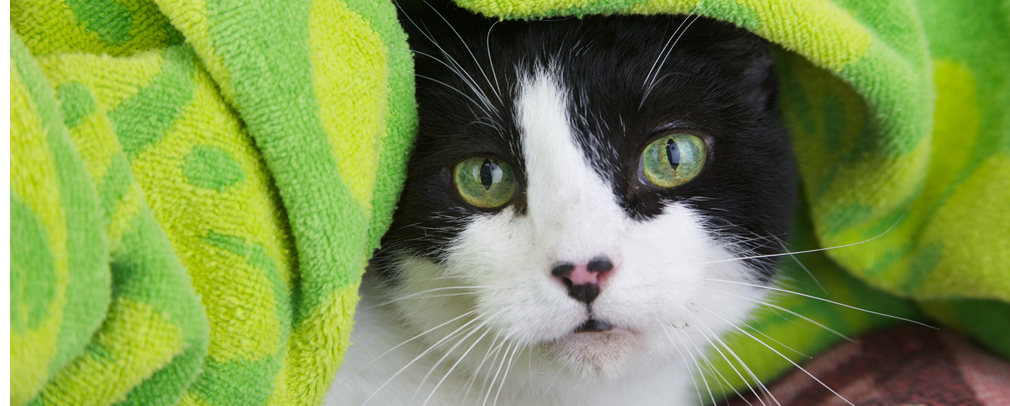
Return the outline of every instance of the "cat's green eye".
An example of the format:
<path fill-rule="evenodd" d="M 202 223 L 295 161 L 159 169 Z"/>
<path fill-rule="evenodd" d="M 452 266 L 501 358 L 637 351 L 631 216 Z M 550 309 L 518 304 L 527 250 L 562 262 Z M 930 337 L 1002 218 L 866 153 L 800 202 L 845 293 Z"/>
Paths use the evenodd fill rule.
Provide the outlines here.
<path fill-rule="evenodd" d="M 474 157 L 465 160 L 456 165 L 453 172 L 454 183 L 459 194 L 467 203 L 480 208 L 495 208 L 503 205 L 510 201 L 516 190 L 516 182 L 512 171 L 507 164 L 490 157 Z"/>
<path fill-rule="evenodd" d="M 662 188 L 672 188 L 688 182 L 699 174 L 704 166 L 707 154 L 705 141 L 699 137 L 694 135 L 681 133 L 674 133 L 659 138 L 650 143 L 641 154 L 640 173 L 642 181 L 650 185 Z"/>

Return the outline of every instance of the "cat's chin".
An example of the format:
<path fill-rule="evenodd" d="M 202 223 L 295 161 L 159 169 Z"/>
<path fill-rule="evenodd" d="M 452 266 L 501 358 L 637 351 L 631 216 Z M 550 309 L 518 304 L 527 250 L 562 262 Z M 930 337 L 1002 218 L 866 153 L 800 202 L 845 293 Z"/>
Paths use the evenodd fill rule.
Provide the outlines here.
<path fill-rule="evenodd" d="M 627 329 L 618 326 L 606 331 L 588 332 L 573 332 L 546 344 L 546 348 L 556 361 L 583 379 L 596 379 L 611 380 L 617 378 L 627 371 L 629 358 L 641 348 L 640 338 L 639 334 Z"/>

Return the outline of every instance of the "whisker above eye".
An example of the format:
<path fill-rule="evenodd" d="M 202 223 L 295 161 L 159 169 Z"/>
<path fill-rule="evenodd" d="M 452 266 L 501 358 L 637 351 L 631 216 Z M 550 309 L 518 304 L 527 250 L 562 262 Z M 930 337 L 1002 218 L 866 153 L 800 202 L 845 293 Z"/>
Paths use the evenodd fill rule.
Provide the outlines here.
<path fill-rule="evenodd" d="M 498 89 L 492 86 L 491 82 L 486 73 L 481 66 L 481 64 L 477 59 L 470 47 L 459 33 L 445 17 L 434 7 L 429 3 L 425 2 L 446 24 L 453 32 L 464 46 L 464 47 L 473 59 L 476 65 L 487 82 L 492 88 L 500 102 L 502 102 L 501 96 L 498 92 Z M 491 62 L 489 52 L 489 63 Z M 490 52 L 490 47 L 487 48 Z"/>

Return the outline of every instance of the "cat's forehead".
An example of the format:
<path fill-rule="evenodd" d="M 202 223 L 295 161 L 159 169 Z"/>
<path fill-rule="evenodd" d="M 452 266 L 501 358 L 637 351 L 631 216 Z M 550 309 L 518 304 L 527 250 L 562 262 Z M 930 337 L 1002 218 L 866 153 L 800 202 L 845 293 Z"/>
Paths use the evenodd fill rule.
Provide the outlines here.
<path fill-rule="evenodd" d="M 766 191 L 791 190 L 788 141 L 774 108 L 767 103 L 774 95 L 763 90 L 771 68 L 766 45 L 734 28 L 703 20 L 691 26 L 695 31 L 674 35 L 684 18 L 592 19 L 537 23 L 506 22 L 455 26 L 461 36 L 448 29 L 427 34 L 439 41 L 437 45 L 418 33 L 411 33 L 416 62 L 419 129 L 401 205 L 389 237 L 417 240 L 415 251 L 441 254 L 476 217 L 503 212 L 526 218 L 536 178 L 558 187 L 539 189 L 542 194 L 563 195 L 563 188 L 580 186 L 598 199 L 614 202 L 622 216 L 639 222 L 655 218 L 674 202 L 685 202 L 703 214 L 741 229 L 743 233 L 780 233 L 778 222 L 789 211 L 788 192 L 771 198 Z M 697 135 L 709 141 L 711 156 L 695 180 L 674 188 L 659 189 L 643 186 L 638 171 L 644 148 L 659 137 L 679 131 Z M 491 209 L 476 208 L 460 199 L 452 179 L 454 167 L 470 158 L 491 156 L 512 167 L 517 183 L 515 197 L 508 204 Z"/>
<path fill-rule="evenodd" d="M 763 45 L 736 29 L 705 20 L 688 24 L 685 18 L 642 19 L 630 21 L 623 19 L 588 18 L 533 22 L 501 22 L 488 27 L 470 24 L 456 27 L 464 39 L 457 39 L 456 32 L 434 29 L 428 37 L 440 39 L 437 43 L 418 40 L 417 75 L 421 115 L 421 142 L 443 147 L 447 158 L 484 149 L 514 159 L 518 159 L 520 130 L 516 121 L 523 81 L 541 72 L 549 72 L 565 94 L 569 122 L 586 153 L 598 155 L 597 165 L 615 164 L 623 154 L 632 153 L 662 130 L 677 127 L 719 130 L 732 124 L 720 118 L 737 114 L 732 108 L 742 75 L 748 67 L 747 58 L 734 58 L 735 54 L 767 52 Z M 614 168 L 599 168 L 602 175 L 610 177 Z"/>

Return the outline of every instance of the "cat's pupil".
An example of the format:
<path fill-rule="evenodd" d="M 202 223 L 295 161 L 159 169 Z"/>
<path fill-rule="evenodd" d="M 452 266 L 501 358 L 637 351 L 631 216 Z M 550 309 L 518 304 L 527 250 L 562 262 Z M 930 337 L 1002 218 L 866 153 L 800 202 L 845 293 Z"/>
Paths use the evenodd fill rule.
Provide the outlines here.
<path fill-rule="evenodd" d="M 489 190 L 493 183 L 493 172 L 492 163 L 489 159 L 485 159 L 481 165 L 479 175 L 481 183 L 485 189 L 485 190 Z"/>
<path fill-rule="evenodd" d="M 669 138 L 666 143 L 666 148 L 667 158 L 670 165 L 675 171 L 678 167 L 680 162 L 681 157 L 679 149 L 676 143 L 673 138 Z"/>

